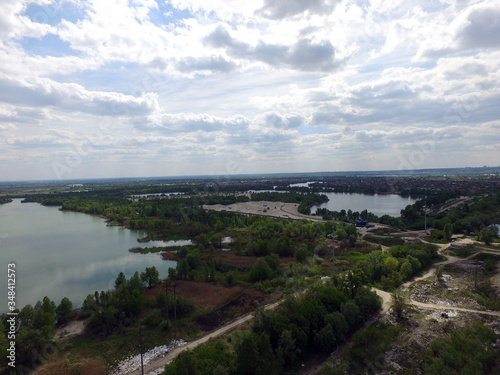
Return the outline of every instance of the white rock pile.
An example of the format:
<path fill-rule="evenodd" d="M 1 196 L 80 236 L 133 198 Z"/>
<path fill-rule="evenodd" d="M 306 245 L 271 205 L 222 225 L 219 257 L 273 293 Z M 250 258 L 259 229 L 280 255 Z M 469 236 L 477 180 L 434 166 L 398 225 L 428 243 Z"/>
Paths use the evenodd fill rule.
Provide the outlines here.
<path fill-rule="evenodd" d="M 144 353 L 143 354 L 143 362 L 144 366 L 148 365 L 151 362 L 157 358 L 166 356 L 165 355 L 169 352 L 175 348 L 184 346 L 188 343 L 183 340 L 174 340 L 168 345 L 164 345 L 158 346 Z M 117 369 L 112 372 L 111 375 L 124 375 L 132 372 L 141 368 L 141 355 L 139 354 L 128 358 L 118 363 Z M 162 372 L 164 369 L 158 369 L 154 371 L 149 373 L 148 375 L 156 375 Z"/>

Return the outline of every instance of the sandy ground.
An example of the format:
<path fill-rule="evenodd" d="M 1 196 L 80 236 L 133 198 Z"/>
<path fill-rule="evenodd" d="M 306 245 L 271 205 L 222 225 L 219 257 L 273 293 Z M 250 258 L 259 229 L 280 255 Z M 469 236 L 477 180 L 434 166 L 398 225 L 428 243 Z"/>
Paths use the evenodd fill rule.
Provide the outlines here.
<path fill-rule="evenodd" d="M 309 215 L 304 215 L 298 212 L 298 204 L 278 202 L 260 201 L 252 201 L 250 202 L 244 202 L 227 205 L 204 205 L 203 208 L 207 210 L 224 211 L 246 214 L 260 215 L 283 218 L 300 219 L 305 219 L 315 221 L 322 221 L 321 217 Z"/>
<path fill-rule="evenodd" d="M 85 321 L 83 320 L 74 320 L 76 321 L 72 321 L 56 330 L 55 338 L 57 341 L 61 341 L 73 336 L 82 334 L 85 328 Z"/>

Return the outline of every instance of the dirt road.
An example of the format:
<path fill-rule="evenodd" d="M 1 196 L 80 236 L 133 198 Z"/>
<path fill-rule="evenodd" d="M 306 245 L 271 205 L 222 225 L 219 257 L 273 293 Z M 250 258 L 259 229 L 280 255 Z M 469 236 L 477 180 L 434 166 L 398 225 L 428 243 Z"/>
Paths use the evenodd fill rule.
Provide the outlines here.
<path fill-rule="evenodd" d="M 410 303 L 415 306 L 423 308 L 433 309 L 448 310 L 453 310 L 480 314 L 489 315 L 493 316 L 500 317 L 500 312 L 498 311 L 477 310 L 458 307 L 456 306 L 452 306 L 436 304 L 429 304 L 416 301 L 410 299 Z"/>
<path fill-rule="evenodd" d="M 392 297 L 391 293 L 379 289 L 373 288 L 371 289 L 376 292 L 377 295 L 381 297 L 383 301 L 382 305 L 382 309 L 380 313 L 383 315 L 384 314 L 389 310 L 392 304 Z"/>
<path fill-rule="evenodd" d="M 185 350 L 191 350 L 206 343 L 211 339 L 221 336 L 227 333 L 245 323 L 253 319 L 253 312 L 244 315 L 234 321 L 229 323 L 210 333 L 196 340 L 191 342 L 184 346 L 175 348 L 175 349 L 168 353 L 163 357 L 156 359 L 144 367 L 144 374 L 148 374 L 160 368 L 162 369 L 176 358 L 179 354 Z M 281 303 L 280 301 L 264 306 L 265 309 L 273 309 Z M 139 369 L 126 374 L 135 375 L 141 375 L 141 370 Z"/>

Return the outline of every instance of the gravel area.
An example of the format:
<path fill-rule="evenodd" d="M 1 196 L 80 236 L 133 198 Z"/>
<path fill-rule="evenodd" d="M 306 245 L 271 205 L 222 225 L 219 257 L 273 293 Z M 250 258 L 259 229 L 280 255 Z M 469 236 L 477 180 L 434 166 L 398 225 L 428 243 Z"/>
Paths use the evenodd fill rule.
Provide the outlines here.
<path fill-rule="evenodd" d="M 175 348 L 184 346 L 188 343 L 183 340 L 174 340 L 168 345 L 164 345 L 158 346 L 144 353 L 143 354 L 143 362 L 144 366 L 145 366 L 157 358 L 166 356 L 165 355 L 169 352 Z M 139 354 L 128 358 L 124 360 L 119 363 L 117 369 L 110 374 L 112 375 L 124 375 L 139 369 L 141 368 L 141 355 Z M 161 368 L 154 371 L 148 373 L 147 375 L 156 375 L 160 374 L 164 370 Z"/>

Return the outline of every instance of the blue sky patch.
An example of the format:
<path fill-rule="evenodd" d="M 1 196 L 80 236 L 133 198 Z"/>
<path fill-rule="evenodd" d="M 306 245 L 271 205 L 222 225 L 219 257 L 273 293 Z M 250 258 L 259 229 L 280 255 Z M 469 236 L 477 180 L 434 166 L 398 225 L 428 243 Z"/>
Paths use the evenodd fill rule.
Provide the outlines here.
<path fill-rule="evenodd" d="M 58 25 L 63 19 L 73 23 L 83 19 L 86 14 L 84 10 L 69 2 L 58 2 L 43 6 L 35 4 L 29 4 L 26 8 L 24 15 L 31 19 L 32 22 L 46 24 L 54 26 Z"/>
<path fill-rule="evenodd" d="M 32 55 L 36 55 L 45 57 L 50 56 L 58 57 L 67 56 L 78 54 L 78 52 L 76 52 L 71 48 L 69 43 L 61 40 L 58 35 L 48 34 L 41 38 L 25 38 L 20 41 L 20 43 L 28 54 Z"/>

